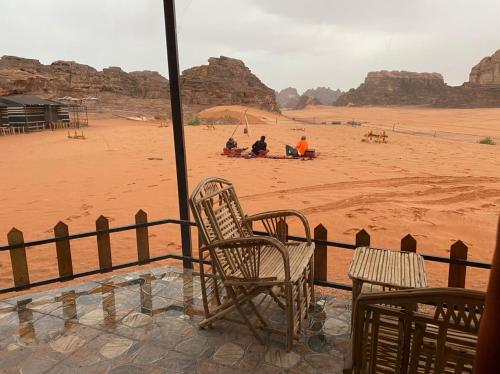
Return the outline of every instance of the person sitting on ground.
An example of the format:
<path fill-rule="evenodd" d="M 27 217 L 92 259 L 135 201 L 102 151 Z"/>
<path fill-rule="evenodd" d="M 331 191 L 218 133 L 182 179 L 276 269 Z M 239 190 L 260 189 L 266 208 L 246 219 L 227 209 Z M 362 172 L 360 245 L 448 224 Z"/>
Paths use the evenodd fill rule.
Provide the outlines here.
<path fill-rule="evenodd" d="M 256 141 L 252 146 L 252 151 L 251 151 L 253 155 L 258 156 L 261 150 L 262 151 L 267 151 L 267 144 L 265 141 L 266 137 L 261 135 L 260 140 Z"/>
<path fill-rule="evenodd" d="M 228 149 L 232 149 L 237 147 L 237 143 L 235 139 L 231 137 L 230 137 L 226 143 L 226 148 Z"/>
<path fill-rule="evenodd" d="M 294 149 L 291 145 L 286 145 L 286 155 L 288 156 L 297 157 L 304 156 L 306 151 L 309 148 L 308 143 L 306 139 L 306 136 L 302 136 L 300 141 L 298 143 Z"/>

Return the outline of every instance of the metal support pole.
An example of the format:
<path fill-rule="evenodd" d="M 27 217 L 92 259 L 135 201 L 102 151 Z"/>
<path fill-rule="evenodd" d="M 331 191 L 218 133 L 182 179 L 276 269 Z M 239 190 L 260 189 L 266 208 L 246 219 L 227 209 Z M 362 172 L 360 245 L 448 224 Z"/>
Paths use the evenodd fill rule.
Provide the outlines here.
<path fill-rule="evenodd" d="M 185 145 L 181 97 L 179 77 L 179 68 L 176 27 L 175 12 L 175 0 L 163 0 L 165 26 L 169 75 L 171 106 L 173 129 L 178 192 L 180 219 L 188 221 L 190 219 L 188 199 L 188 186 Z M 182 254 L 185 256 L 183 263 L 184 268 L 193 268 L 192 262 L 185 257 L 192 257 L 192 251 L 191 230 L 189 225 L 183 224 L 181 228 Z"/>

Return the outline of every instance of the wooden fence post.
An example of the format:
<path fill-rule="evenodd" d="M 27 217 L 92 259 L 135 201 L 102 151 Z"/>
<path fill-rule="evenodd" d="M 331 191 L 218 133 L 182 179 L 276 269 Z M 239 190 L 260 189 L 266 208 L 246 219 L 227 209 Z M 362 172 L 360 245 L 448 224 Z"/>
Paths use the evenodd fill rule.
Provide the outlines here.
<path fill-rule="evenodd" d="M 56 241 L 56 247 L 58 266 L 59 276 L 62 277 L 69 276 L 73 276 L 72 259 L 71 254 L 70 243 L 69 239 L 64 239 L 66 240 Z M 69 234 L 68 226 L 64 222 L 60 221 L 54 226 L 54 234 L 55 238 L 67 237 Z"/>
<path fill-rule="evenodd" d="M 287 241 L 288 231 L 288 225 L 284 219 L 279 219 L 276 224 L 276 233 L 277 239 L 284 243 L 288 242 Z"/>
<path fill-rule="evenodd" d="M 22 286 L 29 285 L 30 281 L 25 247 L 13 249 L 9 250 L 10 254 L 11 264 L 14 282 L 14 286 Z M 24 242 L 23 234 L 19 229 L 13 228 L 7 233 L 8 245 L 23 244 Z"/>
<path fill-rule="evenodd" d="M 108 269 L 112 267 L 111 249 L 110 242 L 110 236 L 109 231 L 105 233 L 97 233 L 97 242 L 99 261 L 99 265 L 100 269 Z M 96 231 L 109 230 L 109 220 L 102 215 L 96 220 Z"/>
<path fill-rule="evenodd" d="M 137 251 L 138 261 L 142 261 L 149 260 L 150 256 L 149 245 L 149 239 L 148 226 L 144 227 L 136 228 L 136 233 Z M 141 209 L 136 213 L 135 217 L 135 221 L 136 225 L 143 224 L 147 224 L 148 220 L 147 219 L 147 213 Z"/>
<path fill-rule="evenodd" d="M 412 252 L 416 252 L 417 244 L 416 240 L 415 240 L 411 234 L 409 234 L 402 238 L 401 243 L 401 251 Z"/>
<path fill-rule="evenodd" d="M 327 281 L 327 247 L 325 244 L 321 244 L 315 243 L 314 262 L 314 280 Z M 314 240 L 320 240 L 327 241 L 327 230 L 321 223 L 314 228 Z"/>
<path fill-rule="evenodd" d="M 370 236 L 366 230 L 362 229 L 356 234 L 355 241 L 356 247 L 369 247 L 370 245 Z"/>
<path fill-rule="evenodd" d="M 449 268 L 448 287 L 455 287 L 464 288 L 466 279 L 466 265 L 458 264 L 450 264 Z M 450 259 L 456 259 L 467 260 L 468 247 L 460 240 L 451 245 L 450 250 Z"/>

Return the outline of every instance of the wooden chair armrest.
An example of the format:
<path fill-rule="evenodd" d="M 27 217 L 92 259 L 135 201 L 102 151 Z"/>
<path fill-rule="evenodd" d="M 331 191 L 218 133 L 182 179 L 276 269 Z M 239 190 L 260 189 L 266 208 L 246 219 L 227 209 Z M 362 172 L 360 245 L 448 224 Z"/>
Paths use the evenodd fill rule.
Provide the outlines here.
<path fill-rule="evenodd" d="M 311 244 L 311 240 L 310 227 L 307 219 L 304 214 L 296 210 L 280 210 L 274 211 L 264 212 L 249 216 L 244 217 L 242 221 L 246 222 L 261 221 L 266 219 L 275 218 L 294 216 L 300 219 L 304 227 L 306 237 L 308 244 Z"/>
<path fill-rule="evenodd" d="M 285 274 L 285 281 L 290 281 L 290 272 L 289 255 L 288 251 L 282 242 L 272 237 L 260 236 L 253 236 L 251 237 L 244 237 L 227 239 L 215 241 L 210 244 L 200 248 L 200 253 L 217 248 L 229 250 L 232 248 L 238 248 L 256 246 L 269 246 L 279 251 L 283 259 L 284 270 Z"/>

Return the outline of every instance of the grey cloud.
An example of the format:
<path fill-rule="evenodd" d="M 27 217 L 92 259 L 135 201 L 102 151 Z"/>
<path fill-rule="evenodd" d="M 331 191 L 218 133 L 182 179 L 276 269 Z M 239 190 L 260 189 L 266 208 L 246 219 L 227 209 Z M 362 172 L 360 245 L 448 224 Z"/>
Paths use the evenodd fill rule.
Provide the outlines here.
<path fill-rule="evenodd" d="M 391 70 L 435 71 L 442 73 L 450 84 L 459 84 L 466 80 L 471 67 L 483 57 L 499 49 L 497 18 L 500 13 L 500 3 L 496 0 L 426 0 L 412 1 L 396 0 L 362 1 L 316 0 L 312 1 L 284 0 L 177 0 L 177 15 L 181 69 L 206 63 L 208 57 L 223 55 L 240 58 L 269 86 L 278 89 L 291 85 L 301 90 L 320 85 L 346 89 L 359 86 L 368 71 L 384 69 Z M 100 68 L 112 65 L 121 66 L 126 71 L 148 69 L 167 73 L 162 5 L 160 0 L 87 0 L 83 2 L 59 0 L 0 0 L 0 35 L 12 35 L 4 39 L 0 45 L 0 54 L 11 54 L 41 59 L 45 63 L 58 59 L 74 60 Z"/>

